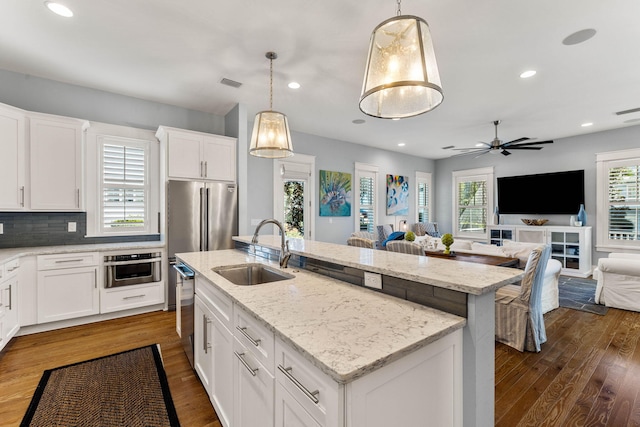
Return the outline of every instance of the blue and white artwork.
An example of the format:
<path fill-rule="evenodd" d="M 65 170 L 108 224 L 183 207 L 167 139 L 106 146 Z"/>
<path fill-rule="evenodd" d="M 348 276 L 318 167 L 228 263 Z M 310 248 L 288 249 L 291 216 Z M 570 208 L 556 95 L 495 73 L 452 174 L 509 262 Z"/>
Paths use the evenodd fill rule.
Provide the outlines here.
<path fill-rule="evenodd" d="M 387 174 L 387 193 L 386 214 L 389 216 L 397 216 L 408 215 L 409 211 L 409 188 L 408 177 L 404 176 L 394 175 Z"/>
<path fill-rule="evenodd" d="M 351 216 L 351 174 L 347 173 L 320 170 L 320 216 Z"/>

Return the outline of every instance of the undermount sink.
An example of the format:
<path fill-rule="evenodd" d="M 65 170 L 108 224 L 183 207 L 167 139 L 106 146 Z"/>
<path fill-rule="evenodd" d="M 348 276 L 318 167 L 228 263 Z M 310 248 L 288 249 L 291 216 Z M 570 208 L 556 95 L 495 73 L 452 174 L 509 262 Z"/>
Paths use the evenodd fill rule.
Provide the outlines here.
<path fill-rule="evenodd" d="M 212 270 L 234 284 L 244 286 L 255 285 L 273 282 L 295 278 L 294 275 L 257 263 L 247 264 L 214 268 Z"/>

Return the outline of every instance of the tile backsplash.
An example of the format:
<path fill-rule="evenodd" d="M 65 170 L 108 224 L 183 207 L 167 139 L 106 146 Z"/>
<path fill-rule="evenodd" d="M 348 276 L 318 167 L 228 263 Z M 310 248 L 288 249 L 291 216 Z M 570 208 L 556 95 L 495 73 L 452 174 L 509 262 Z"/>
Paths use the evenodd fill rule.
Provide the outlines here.
<path fill-rule="evenodd" d="M 132 236 L 93 237 L 85 239 L 86 229 L 86 212 L 0 212 L 0 222 L 3 226 L 3 234 L 0 234 L 0 248 L 4 249 L 9 248 L 24 247 L 70 245 L 126 242 L 149 241 L 157 241 L 161 239 L 159 234 Z M 76 232 L 68 232 L 68 222 L 76 222 Z"/>

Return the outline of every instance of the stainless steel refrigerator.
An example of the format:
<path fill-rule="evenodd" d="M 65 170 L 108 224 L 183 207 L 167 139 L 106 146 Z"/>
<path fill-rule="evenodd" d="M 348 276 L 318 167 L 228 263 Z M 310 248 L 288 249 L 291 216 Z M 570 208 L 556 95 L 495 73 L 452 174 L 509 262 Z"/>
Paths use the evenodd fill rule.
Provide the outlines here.
<path fill-rule="evenodd" d="M 170 266 L 175 264 L 175 253 L 229 249 L 235 247 L 231 237 L 237 234 L 237 188 L 235 184 L 194 181 L 173 181 L 168 182 L 167 199 L 167 234 L 168 254 Z M 176 273 L 170 269 L 169 280 L 169 309 L 175 309 L 176 301 Z"/>

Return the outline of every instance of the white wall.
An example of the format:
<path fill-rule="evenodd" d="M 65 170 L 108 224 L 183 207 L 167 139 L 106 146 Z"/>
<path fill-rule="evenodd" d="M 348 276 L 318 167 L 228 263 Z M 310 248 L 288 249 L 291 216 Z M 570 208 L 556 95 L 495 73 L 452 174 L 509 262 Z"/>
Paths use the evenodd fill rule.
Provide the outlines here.
<path fill-rule="evenodd" d="M 596 218 L 596 153 L 634 148 L 640 146 L 640 126 L 630 126 L 624 128 L 553 140 L 553 144 L 545 145 L 541 151 L 512 151 L 512 156 L 504 156 L 498 153 L 484 155 L 474 159 L 473 155 L 438 160 L 435 165 L 436 171 L 434 179 L 436 186 L 436 219 L 442 232 L 450 232 L 452 225 L 452 172 L 462 170 L 490 166 L 494 166 L 495 178 L 507 176 L 585 169 L 585 206 L 587 214 L 587 225 L 593 226 L 593 255 L 594 263 L 607 254 L 595 252 Z M 569 215 L 546 215 L 550 221 L 546 225 L 569 225 Z M 521 224 L 520 219 L 522 215 L 500 216 L 509 224 Z M 494 198 L 497 202 L 497 193 Z"/>

